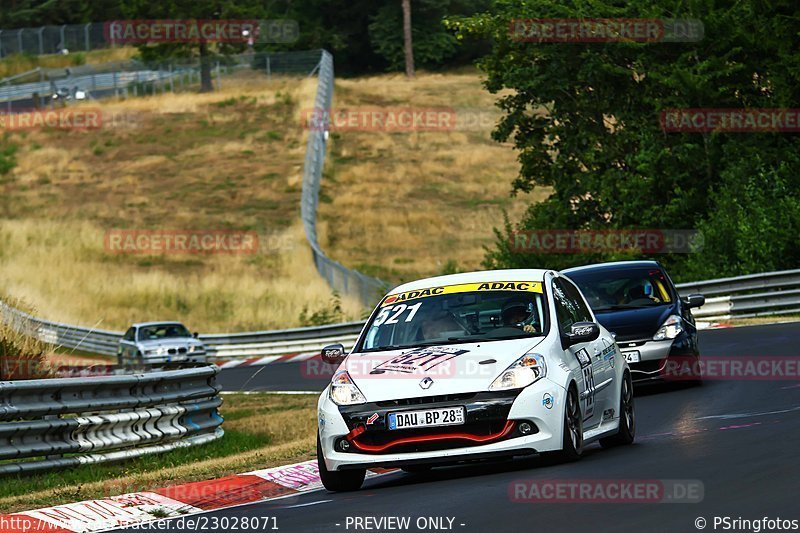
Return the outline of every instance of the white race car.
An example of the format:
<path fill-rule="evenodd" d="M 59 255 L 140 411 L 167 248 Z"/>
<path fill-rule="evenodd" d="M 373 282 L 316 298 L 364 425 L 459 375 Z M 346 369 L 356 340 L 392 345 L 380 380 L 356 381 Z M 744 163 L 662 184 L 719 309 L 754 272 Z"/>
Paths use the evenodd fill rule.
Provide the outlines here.
<path fill-rule="evenodd" d="M 552 452 L 567 461 L 579 458 L 588 443 L 599 440 L 603 446 L 633 443 L 635 431 L 634 405 L 630 371 L 611 334 L 598 323 L 578 288 L 567 278 L 551 270 L 503 270 L 455 274 L 402 284 L 386 295 L 371 315 L 349 356 L 341 345 L 326 346 L 321 355 L 327 363 L 340 364 L 318 402 L 318 461 L 322 483 L 332 491 L 356 490 L 362 485 L 367 467 L 398 467 L 410 473 L 441 465 Z"/>

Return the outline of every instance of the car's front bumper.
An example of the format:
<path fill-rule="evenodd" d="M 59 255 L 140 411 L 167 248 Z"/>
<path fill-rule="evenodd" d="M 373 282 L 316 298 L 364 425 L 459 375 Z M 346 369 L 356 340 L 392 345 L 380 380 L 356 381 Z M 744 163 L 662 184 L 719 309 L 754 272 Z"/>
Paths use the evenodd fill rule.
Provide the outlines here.
<path fill-rule="evenodd" d="M 329 399 L 327 390 L 321 395 L 319 403 L 319 434 L 327 468 L 331 470 L 380 466 L 384 467 L 422 464 L 441 465 L 475 460 L 524 455 L 560 449 L 562 444 L 563 409 L 565 392 L 561 386 L 545 378 L 520 391 L 495 393 L 483 391 L 468 395 L 441 396 L 398 401 L 378 402 L 340 408 Z M 465 425 L 403 430 L 388 430 L 385 425 L 388 413 L 464 405 L 466 412 Z M 525 421 L 534 429 L 530 434 L 522 435 L 519 425 Z M 349 441 L 348 451 L 342 451 L 339 444 L 343 440 Z"/>
<path fill-rule="evenodd" d="M 647 339 L 617 341 L 623 356 L 626 352 L 635 351 L 639 352 L 640 360 L 629 364 L 633 381 L 659 381 L 663 379 L 667 363 L 670 358 L 676 358 L 699 357 L 697 346 L 696 332 L 692 334 L 684 332 L 674 339 L 658 341 Z"/>

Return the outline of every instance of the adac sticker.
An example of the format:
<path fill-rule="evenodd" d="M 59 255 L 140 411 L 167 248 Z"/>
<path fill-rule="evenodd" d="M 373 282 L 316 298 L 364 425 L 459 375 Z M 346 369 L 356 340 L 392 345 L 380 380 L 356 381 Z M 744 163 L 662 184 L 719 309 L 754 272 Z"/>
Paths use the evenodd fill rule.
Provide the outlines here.
<path fill-rule="evenodd" d="M 542 286 L 540 282 L 517 281 L 499 281 L 495 282 L 472 283 L 455 285 L 443 286 L 414 290 L 387 296 L 380 305 L 384 306 L 415 299 L 448 294 L 472 292 L 497 291 L 505 291 L 528 292 L 542 293 Z"/>

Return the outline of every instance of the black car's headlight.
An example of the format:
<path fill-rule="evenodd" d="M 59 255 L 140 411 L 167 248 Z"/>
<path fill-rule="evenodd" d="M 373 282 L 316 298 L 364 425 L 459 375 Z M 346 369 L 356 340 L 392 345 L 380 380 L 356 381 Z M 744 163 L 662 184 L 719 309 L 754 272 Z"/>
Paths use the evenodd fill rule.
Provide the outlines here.
<path fill-rule="evenodd" d="M 547 369 L 544 356 L 537 353 L 528 353 L 523 356 L 501 373 L 492 383 L 489 388 L 490 391 L 496 391 L 517 389 L 526 387 L 546 376 Z"/>
<path fill-rule="evenodd" d="M 682 323 L 683 321 L 681 317 L 677 315 L 670 315 L 664 322 L 653 337 L 653 340 L 661 340 L 674 339 L 681 333 L 684 331 Z"/>

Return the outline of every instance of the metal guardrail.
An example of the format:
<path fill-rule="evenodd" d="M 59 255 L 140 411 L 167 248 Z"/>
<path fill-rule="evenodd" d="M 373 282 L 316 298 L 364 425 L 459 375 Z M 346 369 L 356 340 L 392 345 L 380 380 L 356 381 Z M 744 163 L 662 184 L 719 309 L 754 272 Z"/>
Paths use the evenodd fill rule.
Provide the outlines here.
<path fill-rule="evenodd" d="M 328 344 L 335 343 L 352 344 L 363 327 L 363 323 L 354 322 L 341 324 L 281 330 L 228 334 L 206 334 L 199 337 L 206 345 L 208 357 L 225 358 L 248 357 L 288 354 L 296 352 L 316 351 Z M 0 321 L 10 323 L 14 329 L 53 345 L 105 355 L 112 356 L 117 354 L 118 344 L 124 332 L 101 330 L 42 320 L 0 302 Z"/>
<path fill-rule="evenodd" d="M 0 382 L 0 475 L 35 472 L 84 464 L 107 462 L 132 458 L 205 443 L 221 437 L 224 433 L 220 426 L 223 420 L 217 411 L 222 402 L 215 380 L 218 370 L 214 365 L 193 368 L 119 376 L 95 377 L 91 379 L 71 378 Z"/>
<path fill-rule="evenodd" d="M 683 296 L 693 293 L 701 293 L 707 297 L 705 305 L 692 311 L 695 318 L 712 319 L 746 318 L 753 317 L 800 313 L 800 270 L 786 270 L 710 280 L 677 284 L 678 292 Z"/>
<path fill-rule="evenodd" d="M 311 248 L 315 265 L 319 273 L 333 289 L 341 293 L 357 296 L 365 307 L 372 308 L 378 300 L 390 287 L 384 282 L 350 269 L 326 256 L 319 243 L 316 227 L 320 185 L 326 153 L 329 121 L 315 118 L 309 129 L 303 176 L 301 208 L 301 215 L 307 239 Z M 313 115 L 324 114 L 330 110 L 333 96 L 334 82 L 334 68 L 332 55 L 323 49 L 318 70 L 318 84 Z"/>

